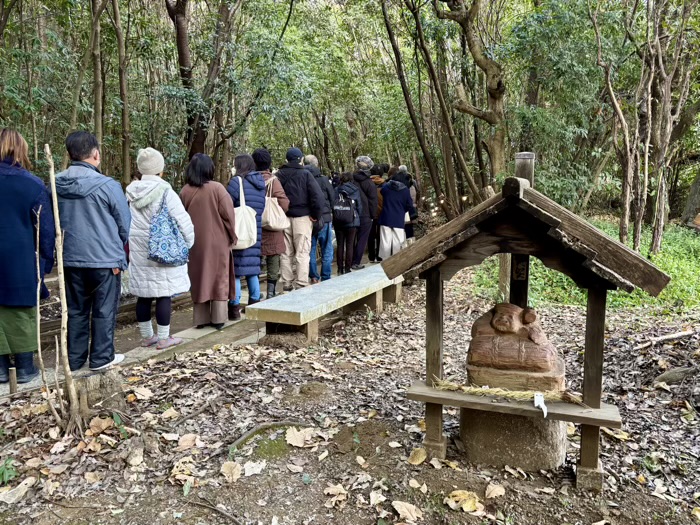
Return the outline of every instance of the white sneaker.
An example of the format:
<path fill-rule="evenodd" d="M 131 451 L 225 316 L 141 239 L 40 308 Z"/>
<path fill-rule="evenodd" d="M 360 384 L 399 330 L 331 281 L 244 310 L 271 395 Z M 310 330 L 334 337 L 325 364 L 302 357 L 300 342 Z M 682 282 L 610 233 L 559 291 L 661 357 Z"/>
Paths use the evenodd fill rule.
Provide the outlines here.
<path fill-rule="evenodd" d="M 123 354 L 115 354 L 113 361 L 99 367 L 90 367 L 91 372 L 92 371 L 97 371 L 106 369 L 112 367 L 110 366 L 116 365 L 120 363 L 125 360 L 125 355 Z"/>

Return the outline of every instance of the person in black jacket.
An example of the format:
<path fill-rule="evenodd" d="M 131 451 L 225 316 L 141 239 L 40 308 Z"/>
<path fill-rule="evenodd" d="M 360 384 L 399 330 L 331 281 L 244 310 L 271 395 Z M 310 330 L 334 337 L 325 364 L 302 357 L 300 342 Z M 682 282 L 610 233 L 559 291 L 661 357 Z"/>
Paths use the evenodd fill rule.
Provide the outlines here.
<path fill-rule="evenodd" d="M 374 164 L 371 158 L 367 156 L 360 156 L 355 160 L 356 168 L 354 175 L 353 173 L 355 183 L 360 189 L 362 205 L 362 212 L 360 216 L 360 226 L 358 230 L 352 263 L 352 270 L 362 269 L 361 261 L 368 242 L 373 220 L 377 216 L 378 202 L 378 196 L 376 186 L 371 179 L 370 171 Z"/>
<path fill-rule="evenodd" d="M 340 175 L 340 183 L 336 190 L 336 198 L 340 198 L 341 193 L 346 200 L 352 201 L 351 207 L 354 207 L 357 213 L 352 215 L 352 219 L 348 222 L 342 223 L 334 217 L 334 226 L 337 242 L 337 262 L 339 275 L 350 273 L 351 269 L 355 237 L 360 223 L 360 217 L 362 210 L 362 203 L 360 195 L 361 191 L 354 181 L 352 172 L 345 172 Z"/>
<path fill-rule="evenodd" d="M 303 287 L 309 285 L 309 264 L 313 223 L 322 219 L 325 198 L 319 186 L 310 172 L 302 165 L 303 153 L 299 148 L 290 148 L 286 153 L 287 164 L 281 167 L 277 175 L 290 202 L 287 214 L 290 220 L 290 225 L 285 231 L 285 252 L 281 256 L 281 279 L 284 291 L 290 291 L 295 288 Z M 296 265 L 296 276 L 292 263 L 292 257 Z"/>
<path fill-rule="evenodd" d="M 312 284 L 327 280 L 331 278 L 333 255 L 332 230 L 332 207 L 335 197 L 335 192 L 329 179 L 321 173 L 317 157 L 313 155 L 306 155 L 304 159 L 305 166 L 315 179 L 324 196 L 323 216 L 323 225 L 318 233 L 312 234 L 310 257 L 310 263 L 309 276 Z M 322 262 L 321 265 L 321 274 L 319 277 L 317 266 L 316 250 L 317 244 L 320 246 Z"/>

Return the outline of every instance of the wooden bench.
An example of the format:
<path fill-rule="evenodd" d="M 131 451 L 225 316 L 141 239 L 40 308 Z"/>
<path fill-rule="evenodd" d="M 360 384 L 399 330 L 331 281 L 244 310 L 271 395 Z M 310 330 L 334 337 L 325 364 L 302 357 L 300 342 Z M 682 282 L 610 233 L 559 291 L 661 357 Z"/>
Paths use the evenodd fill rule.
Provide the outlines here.
<path fill-rule="evenodd" d="M 380 265 L 373 265 L 361 270 L 355 271 L 263 301 L 247 307 L 245 311 L 247 319 L 266 322 L 268 333 L 280 331 L 302 331 L 310 342 L 316 341 L 318 336 L 319 319 L 339 309 L 347 311 L 369 308 L 381 313 L 384 303 L 396 303 L 400 300 L 402 276 L 390 280 Z"/>

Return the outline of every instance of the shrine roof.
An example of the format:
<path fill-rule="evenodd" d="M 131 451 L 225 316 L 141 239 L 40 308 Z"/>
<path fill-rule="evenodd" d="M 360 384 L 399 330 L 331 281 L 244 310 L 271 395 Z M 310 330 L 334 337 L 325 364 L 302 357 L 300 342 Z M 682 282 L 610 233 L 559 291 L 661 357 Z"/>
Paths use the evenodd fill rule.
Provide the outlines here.
<path fill-rule="evenodd" d="M 409 273 L 417 274 L 453 259 L 461 247 L 470 246 L 469 241 L 480 235 L 484 238 L 479 245 L 490 244 L 481 259 L 493 253 L 528 253 L 523 240 L 528 238 L 545 237 L 551 252 L 552 246 L 570 266 L 572 261 L 584 271 L 607 284 L 611 288 L 620 288 L 630 292 L 637 287 L 656 297 L 670 281 L 670 277 L 646 259 L 620 242 L 610 237 L 583 219 L 532 188 L 526 179 L 508 178 L 504 182 L 502 191 L 421 238 L 395 255 L 382 262 L 382 267 L 390 279 Z M 493 233 L 495 225 L 501 228 L 507 227 L 520 228 L 517 238 L 505 238 Z M 523 228 L 523 221 L 540 226 L 535 229 Z"/>

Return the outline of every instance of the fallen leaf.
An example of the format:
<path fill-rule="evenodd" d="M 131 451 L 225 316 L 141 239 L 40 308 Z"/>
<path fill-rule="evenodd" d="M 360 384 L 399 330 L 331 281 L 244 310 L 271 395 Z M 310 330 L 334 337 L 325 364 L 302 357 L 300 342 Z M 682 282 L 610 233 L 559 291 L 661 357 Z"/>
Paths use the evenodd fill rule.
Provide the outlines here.
<path fill-rule="evenodd" d="M 342 508 L 345 504 L 347 500 L 347 492 L 342 485 L 338 484 L 339 485 L 330 485 L 324 490 L 324 494 L 327 495 L 332 496 L 329 500 L 325 502 L 324 506 L 328 508 L 332 508 L 336 506 Z"/>
<path fill-rule="evenodd" d="M 160 435 L 164 440 L 169 441 L 178 441 L 180 437 L 179 434 L 175 433 L 164 433 Z"/>
<path fill-rule="evenodd" d="M 327 458 L 329 454 L 328 450 L 326 450 L 318 456 L 318 461 L 322 461 Z"/>
<path fill-rule="evenodd" d="M 630 439 L 630 437 L 628 433 L 620 429 L 616 429 L 612 430 L 606 427 L 601 427 L 601 430 L 607 435 L 620 441 L 626 441 Z"/>
<path fill-rule="evenodd" d="M 25 462 L 25 466 L 29 468 L 37 468 L 44 463 L 43 462 L 40 458 L 32 458 Z"/>
<path fill-rule="evenodd" d="M 52 454 L 59 454 L 65 451 L 66 447 L 67 447 L 67 443 L 63 441 L 59 441 L 54 444 L 50 450 L 51 455 Z"/>
<path fill-rule="evenodd" d="M 48 469 L 50 474 L 57 475 L 59 475 L 66 471 L 69 467 L 69 465 L 63 464 L 61 465 L 53 466 Z"/>
<path fill-rule="evenodd" d="M 360 466 L 364 466 L 366 462 L 366 461 L 362 456 L 358 456 L 356 457 L 356 461 Z"/>
<path fill-rule="evenodd" d="M 441 461 L 437 458 L 432 458 L 429 463 L 432 466 L 436 469 L 442 469 L 443 467 L 443 465 Z"/>
<path fill-rule="evenodd" d="M 306 446 L 306 442 L 311 436 L 313 429 L 311 428 L 299 430 L 295 427 L 289 427 L 287 430 L 285 435 L 287 443 L 295 447 L 302 448 Z"/>
<path fill-rule="evenodd" d="M 700 523 L 700 507 L 696 507 L 691 511 L 691 515 L 696 521 L 696 522 Z"/>
<path fill-rule="evenodd" d="M 289 471 L 295 473 L 302 473 L 303 471 L 303 466 L 299 466 L 292 464 L 287 464 L 286 466 Z"/>
<path fill-rule="evenodd" d="M 398 513 L 400 518 L 408 521 L 409 522 L 414 522 L 423 517 L 423 512 L 417 507 L 409 503 L 397 500 L 392 502 L 392 506 Z"/>
<path fill-rule="evenodd" d="M 228 461 L 223 463 L 220 469 L 220 472 L 225 478 L 228 483 L 233 483 L 237 481 L 241 476 L 242 472 L 242 468 L 240 464 L 230 461 Z"/>
<path fill-rule="evenodd" d="M 609 521 L 604 519 L 604 520 L 599 521 L 591 524 L 592 525 L 604 525 L 609 524 Z"/>
<path fill-rule="evenodd" d="M 58 439 L 60 435 L 61 431 L 59 427 L 56 426 L 49 429 L 49 437 L 54 440 Z"/>
<path fill-rule="evenodd" d="M 85 472 L 84 477 L 87 482 L 91 484 L 97 483 L 103 480 L 103 475 L 97 472 Z"/>
<path fill-rule="evenodd" d="M 374 491 L 370 492 L 370 504 L 374 506 L 386 501 L 387 498 L 380 492 L 382 491 Z"/>
<path fill-rule="evenodd" d="M 486 489 L 485 496 L 486 499 L 492 499 L 503 496 L 505 493 L 505 489 L 503 486 L 489 483 Z"/>
<path fill-rule="evenodd" d="M 401 444 L 395 441 L 391 441 L 393 442 L 389 442 L 388 445 L 391 448 L 401 448 L 402 446 Z"/>
<path fill-rule="evenodd" d="M 461 510 L 468 513 L 476 512 L 483 509 L 483 505 L 480 504 L 478 496 L 474 492 L 463 490 L 457 490 L 452 492 L 442 501 L 449 506 L 453 510 Z"/>
<path fill-rule="evenodd" d="M 190 433 L 191 434 L 186 434 L 180 437 L 178 441 L 178 447 L 174 450 L 179 451 L 185 451 L 190 449 L 196 446 L 200 448 L 201 441 L 198 435 Z"/>
<path fill-rule="evenodd" d="M 107 417 L 107 418 L 94 417 L 90 422 L 89 426 L 92 433 L 95 436 L 114 426 L 114 422 L 112 418 Z"/>
<path fill-rule="evenodd" d="M 266 462 L 267 461 L 263 460 L 259 462 L 254 462 L 250 461 L 246 462 L 243 466 L 244 472 L 244 476 L 247 477 L 254 475 L 259 474 L 263 471 L 266 466 Z"/>
<path fill-rule="evenodd" d="M 6 492 L 0 494 L 0 501 L 10 505 L 14 504 L 22 500 L 29 490 L 36 482 L 36 477 L 29 477 L 24 480 L 15 488 Z"/>
<path fill-rule="evenodd" d="M 371 419 L 377 416 L 377 414 L 378 414 L 376 410 L 372 409 L 373 410 L 370 410 L 367 416 L 368 419 Z"/>
<path fill-rule="evenodd" d="M 161 414 L 162 419 L 175 419 L 180 415 L 175 409 L 171 407 Z"/>
<path fill-rule="evenodd" d="M 415 489 L 420 487 L 420 483 L 416 480 L 414 479 L 410 479 L 409 481 L 409 485 L 410 487 Z"/>
<path fill-rule="evenodd" d="M 139 400 L 147 400 L 152 398 L 153 397 L 153 393 L 149 388 L 143 387 L 134 387 L 133 392 Z"/>
<path fill-rule="evenodd" d="M 419 465 L 423 463 L 427 458 L 427 451 L 423 448 L 416 448 L 412 450 L 412 451 L 408 459 L 408 463 L 412 465 Z"/>
<path fill-rule="evenodd" d="M 549 487 L 547 488 L 539 488 L 534 491 L 536 492 L 551 495 L 555 493 L 556 491 L 556 489 Z"/>

